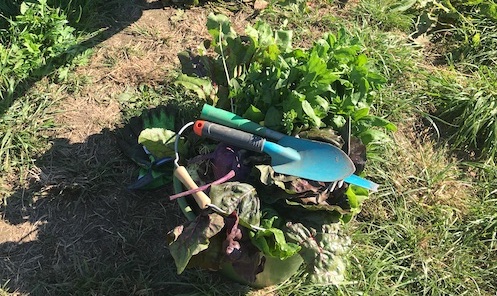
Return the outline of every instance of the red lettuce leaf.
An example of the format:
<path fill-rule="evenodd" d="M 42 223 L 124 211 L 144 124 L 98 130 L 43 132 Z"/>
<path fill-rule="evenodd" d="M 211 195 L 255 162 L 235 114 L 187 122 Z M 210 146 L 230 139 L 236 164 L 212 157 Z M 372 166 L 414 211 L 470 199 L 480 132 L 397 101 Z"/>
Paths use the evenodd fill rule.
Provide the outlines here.
<path fill-rule="evenodd" d="M 168 233 L 169 249 L 172 256 L 174 258 L 178 274 L 182 273 L 193 256 L 208 248 L 211 238 L 221 231 L 225 224 L 223 217 L 215 213 L 208 214 L 203 212 L 193 220 L 177 227 Z"/>
<path fill-rule="evenodd" d="M 223 241 L 222 248 L 224 255 L 223 261 L 228 264 L 239 277 L 248 282 L 254 282 L 258 273 L 262 272 L 264 268 L 265 259 L 261 254 L 258 249 L 253 246 L 249 238 L 248 231 L 246 228 L 239 228 L 239 218 L 235 211 L 232 214 L 225 218 L 226 226 L 225 225 L 226 235 L 226 239 Z"/>
<path fill-rule="evenodd" d="M 240 248 L 241 248 L 239 240 L 242 238 L 242 230 L 238 227 L 239 219 L 238 215 L 234 212 L 225 218 L 226 227 L 226 238 L 223 243 L 223 248 L 225 255 L 229 257 L 230 261 L 234 261 L 240 258 L 241 254 Z"/>

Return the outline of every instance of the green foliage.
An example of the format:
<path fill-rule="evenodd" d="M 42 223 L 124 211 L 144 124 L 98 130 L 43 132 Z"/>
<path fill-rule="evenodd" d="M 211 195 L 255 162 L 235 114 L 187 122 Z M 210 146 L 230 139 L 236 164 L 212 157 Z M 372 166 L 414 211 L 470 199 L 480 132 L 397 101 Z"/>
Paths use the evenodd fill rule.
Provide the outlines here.
<path fill-rule="evenodd" d="M 306 227 L 300 223 L 287 224 L 288 230 L 288 235 L 291 241 L 298 243 L 302 249 L 300 253 L 306 263 L 306 267 L 309 272 L 309 281 L 316 284 L 327 284 L 331 283 L 335 285 L 342 284 L 345 279 L 346 262 L 344 258 L 350 244 L 350 238 L 341 230 L 341 226 L 337 223 L 331 224 L 325 224 L 318 230 Z"/>
<path fill-rule="evenodd" d="M 218 99 L 216 94 L 217 90 L 216 86 L 209 81 L 201 78 L 192 77 L 185 75 L 181 75 L 175 80 L 174 84 L 178 86 L 179 85 L 184 87 L 189 90 L 194 92 L 197 97 L 203 100 L 210 100 L 215 103 L 216 103 Z"/>
<path fill-rule="evenodd" d="M 260 206 L 260 202 L 255 189 L 252 185 L 244 183 L 234 182 L 227 182 L 225 183 L 211 186 L 210 194 L 212 197 L 212 203 L 216 205 L 228 213 L 237 212 L 240 220 L 240 223 L 246 227 L 250 227 L 250 225 L 259 226 L 261 217 Z"/>
<path fill-rule="evenodd" d="M 293 176 L 278 174 L 268 165 L 257 165 L 256 168 L 260 173 L 260 181 L 266 187 L 260 190 L 260 194 L 263 201 L 270 204 L 283 200 L 288 212 L 298 211 L 304 209 L 311 216 L 317 213 L 324 214 L 337 221 L 349 222 L 354 215 L 360 212 L 362 203 L 368 196 L 368 190 L 354 186 L 349 186 L 345 191 L 341 188 L 332 191 L 328 189 L 333 183 L 312 182 Z"/>
<path fill-rule="evenodd" d="M 53 58 L 57 58 L 59 62 L 64 60 L 63 55 L 70 55 L 72 46 L 76 45 L 77 39 L 74 34 L 74 29 L 68 25 L 67 19 L 64 13 L 59 9 L 55 9 L 48 6 L 46 0 L 40 0 L 36 2 L 23 2 L 20 6 L 20 13 L 13 19 L 8 19 L 9 25 L 8 29 L 0 30 L 0 91 L 3 97 L 10 97 L 19 83 L 29 77 L 40 77 L 48 74 L 52 72 L 54 62 Z"/>
<path fill-rule="evenodd" d="M 142 129 L 138 137 L 138 143 L 144 146 L 157 160 L 165 157 L 173 157 L 175 154 L 175 149 L 174 145 L 176 137 L 175 126 L 176 116 L 177 110 L 166 107 L 161 108 L 157 108 L 151 111 L 143 113 L 141 117 L 143 121 Z"/>
<path fill-rule="evenodd" d="M 299 252 L 301 248 L 298 244 L 287 242 L 284 232 L 280 229 L 273 227 L 273 221 L 279 218 L 276 216 L 274 216 L 269 219 L 263 219 L 261 222 L 261 226 L 266 229 L 257 231 L 251 238 L 251 242 L 257 247 L 265 254 L 272 257 L 278 258 L 282 260 L 286 259 L 293 256 Z"/>
<path fill-rule="evenodd" d="M 146 147 L 149 152 L 157 158 L 170 157 L 174 156 L 174 144 L 176 137 L 176 132 L 169 130 L 161 128 L 148 128 L 143 130 L 140 134 L 138 138 L 138 143 Z"/>
<path fill-rule="evenodd" d="M 2 17 L 0 17 L 0 30 L 5 30 L 8 28 L 9 24 L 8 19 L 19 14 L 19 9 L 20 5 L 22 2 L 22 0 L 14 0 L 10 1 L 2 1 L 0 4 L 0 13 Z"/>
<path fill-rule="evenodd" d="M 216 99 L 209 102 L 228 109 L 231 102 L 236 113 L 263 124 L 273 129 L 283 131 L 289 134 L 314 127 L 320 128 L 329 126 L 339 130 L 343 128 L 349 117 L 352 121 L 353 134 L 370 142 L 385 140 L 382 130 L 372 131 L 376 126 L 395 131 L 395 126 L 385 120 L 369 114 L 370 108 L 374 101 L 375 91 L 385 82 L 384 78 L 373 70 L 371 63 L 362 52 L 364 49 L 359 38 L 350 34 L 343 28 L 335 34 L 328 33 L 313 43 L 310 49 L 292 49 L 292 31 L 284 30 L 274 30 L 265 22 L 259 21 L 253 26 L 247 26 L 245 36 L 239 36 L 232 28 L 228 18 L 224 16 L 211 14 L 208 19 L 207 26 L 212 38 L 211 44 L 217 55 L 214 59 L 206 57 L 205 50 L 200 51 L 199 61 L 205 69 L 204 73 L 186 73 L 192 76 L 202 77 L 219 88 Z M 204 81 L 198 80 L 195 86 L 184 86 L 199 93 L 198 89 L 205 90 Z M 184 76 L 180 76 L 180 81 L 184 81 Z M 200 98 L 208 98 L 203 93 Z M 183 69 L 189 68 L 183 63 Z"/>
<path fill-rule="evenodd" d="M 370 111 L 374 106 L 376 93 L 387 80 L 374 70 L 374 63 L 364 54 L 365 48 L 359 35 L 354 35 L 342 28 L 333 33 L 326 33 L 308 48 L 293 48 L 292 43 L 293 32 L 288 30 L 275 30 L 266 22 L 259 20 L 253 25 L 247 25 L 244 36 L 237 34 L 226 16 L 210 14 L 208 18 L 207 27 L 212 39 L 199 49 L 199 56 L 186 52 L 179 55 L 184 73 L 178 77 L 176 83 L 197 94 L 199 98 L 220 108 L 229 109 L 233 108 L 235 113 L 268 127 L 289 134 L 310 135 L 316 130 L 321 131 L 320 135 L 335 143 L 342 141 L 337 132 L 342 132 L 348 140 L 348 131 L 359 138 L 358 142 L 366 151 L 365 145 L 374 146 L 389 140 L 386 131 L 396 131 L 396 126 L 384 118 L 372 115 Z M 343 258 L 348 242 L 346 235 L 338 234 L 340 223 L 347 222 L 360 211 L 361 204 L 368 196 L 368 192 L 355 187 L 331 189 L 333 184 L 314 183 L 289 176 L 275 176 L 263 166 L 256 166 L 260 169 L 262 185 L 257 188 L 263 205 L 261 226 L 267 230 L 257 230 L 251 238 L 252 244 L 256 246 L 266 255 L 281 258 L 291 257 L 297 252 L 305 258 L 309 281 L 319 284 L 340 283 L 344 280 L 345 265 Z M 214 203 L 224 209 L 216 199 L 229 200 L 225 197 L 233 190 L 213 188 L 210 193 Z M 234 207 L 228 207 L 229 213 Z"/>

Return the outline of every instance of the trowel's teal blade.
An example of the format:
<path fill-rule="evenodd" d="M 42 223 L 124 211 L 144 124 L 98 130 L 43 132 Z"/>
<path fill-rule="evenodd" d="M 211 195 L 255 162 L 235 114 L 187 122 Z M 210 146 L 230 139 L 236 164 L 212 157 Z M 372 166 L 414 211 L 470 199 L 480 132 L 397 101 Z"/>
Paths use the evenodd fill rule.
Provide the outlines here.
<path fill-rule="evenodd" d="M 265 141 L 261 151 L 271 156 L 271 165 L 276 173 L 300 177 L 306 179 L 323 182 L 332 182 L 344 179 L 352 174 L 355 169 L 354 164 L 349 165 L 345 160 L 347 159 L 341 154 L 342 150 L 330 149 L 329 146 L 319 142 L 314 142 L 290 146 L 286 147 L 282 145 L 267 141 Z"/>
<path fill-rule="evenodd" d="M 327 182 L 342 180 L 355 172 L 355 167 L 353 163 L 346 153 L 340 149 L 328 143 L 320 142 L 306 139 L 302 139 L 289 136 L 285 136 L 276 142 L 282 146 L 292 148 L 299 152 L 302 158 L 306 162 L 306 166 L 309 171 L 309 175 L 313 175 L 315 178 L 307 178 L 313 180 Z"/>

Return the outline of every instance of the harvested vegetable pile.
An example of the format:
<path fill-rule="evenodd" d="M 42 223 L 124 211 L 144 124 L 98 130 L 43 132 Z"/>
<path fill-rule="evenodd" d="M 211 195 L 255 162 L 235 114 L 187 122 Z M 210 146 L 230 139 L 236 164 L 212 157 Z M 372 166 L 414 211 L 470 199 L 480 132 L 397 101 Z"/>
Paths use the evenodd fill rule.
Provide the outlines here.
<path fill-rule="evenodd" d="M 192 180 L 199 188 L 190 185 L 184 189 L 176 179 L 174 200 L 178 200 L 189 221 L 169 232 L 169 249 L 175 261 L 178 274 L 191 267 L 199 267 L 211 270 L 221 270 L 236 280 L 256 286 L 275 284 L 290 277 L 302 266 L 306 270 L 308 281 L 321 284 L 339 284 L 345 280 L 345 268 L 344 255 L 352 240 L 342 231 L 342 225 L 348 222 L 359 212 L 362 201 L 368 197 L 368 190 L 342 181 L 322 182 L 274 172 L 269 155 L 243 149 L 237 146 L 199 137 L 186 128 L 180 130 L 174 113 L 164 110 L 154 118 L 161 118 L 155 126 L 149 126 L 140 132 L 138 144 L 150 159 L 143 166 L 140 180 L 147 176 L 149 180 L 160 178 L 165 184 L 172 175 L 173 165 L 169 160 L 175 157 L 173 143 L 177 141 L 178 165 L 184 166 Z M 373 71 L 358 41 L 342 30 L 336 35 L 328 34 L 309 49 L 292 49 L 290 31 L 274 31 L 262 21 L 247 29 L 247 36 L 239 36 L 232 30 L 226 16 L 210 15 L 207 25 L 212 36 L 212 52 L 204 48 L 198 53 L 180 53 L 184 73 L 178 77 L 177 84 L 194 91 L 198 97 L 219 108 L 232 109 L 239 115 L 283 133 L 330 144 L 346 152 L 355 167 L 355 175 L 361 174 L 366 164 L 366 151 L 387 139 L 386 132 L 396 127 L 385 119 L 369 114 L 375 92 L 385 80 Z M 211 198 L 206 208 L 199 207 L 191 194 L 196 197 L 201 190 Z M 156 164 L 167 167 L 170 175 L 155 173 Z M 333 164 L 331 159 L 322 159 L 323 163 Z M 191 120 L 200 119 L 197 113 Z"/>
<path fill-rule="evenodd" d="M 200 267 L 212 270 L 224 269 L 227 265 L 245 282 L 256 283 L 258 274 L 264 271 L 267 257 L 284 260 L 294 257 L 302 257 L 309 275 L 309 280 L 318 283 L 339 283 L 344 280 L 345 265 L 343 256 L 351 240 L 341 232 L 341 221 L 349 221 L 353 211 L 348 200 L 353 200 L 357 204 L 357 199 L 366 197 L 368 190 L 342 184 L 318 182 L 276 173 L 268 163 L 268 156 L 221 144 L 216 145 L 208 140 L 203 140 L 202 147 L 214 145 L 213 152 L 192 158 L 186 167 L 196 183 L 202 188 L 234 171 L 233 177 L 227 182 L 211 185 L 206 191 L 211 198 L 211 203 L 230 215 L 223 215 L 211 209 L 198 210 L 195 219 L 175 228 L 170 233 L 170 250 L 177 264 L 178 272 L 182 272 L 187 267 Z M 194 202 L 190 199 L 189 204 L 195 208 Z"/>

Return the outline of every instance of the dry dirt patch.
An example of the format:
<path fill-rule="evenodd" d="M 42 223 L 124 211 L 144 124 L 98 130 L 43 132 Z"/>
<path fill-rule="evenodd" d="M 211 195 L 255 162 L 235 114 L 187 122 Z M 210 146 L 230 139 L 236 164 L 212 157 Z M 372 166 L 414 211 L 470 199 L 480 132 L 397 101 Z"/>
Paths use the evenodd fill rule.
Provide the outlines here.
<path fill-rule="evenodd" d="M 26 222 L 16 225 L 12 225 L 8 223 L 7 224 L 4 220 L 0 220 L 0 244 L 8 242 L 21 243 L 29 242 L 37 239 L 38 229 L 44 222 L 38 221 L 34 223 Z"/>
<path fill-rule="evenodd" d="M 163 9 L 145 10 L 138 20 L 100 44 L 96 50 L 89 66 L 79 70 L 92 77 L 94 84 L 113 84 L 118 86 L 131 85 L 138 85 L 143 82 L 151 85 L 162 82 L 170 70 L 177 68 L 179 63 L 177 53 L 189 48 L 196 48 L 203 40 L 209 36 L 205 26 L 207 15 L 205 10 L 195 8 L 185 11 L 168 7 Z"/>

